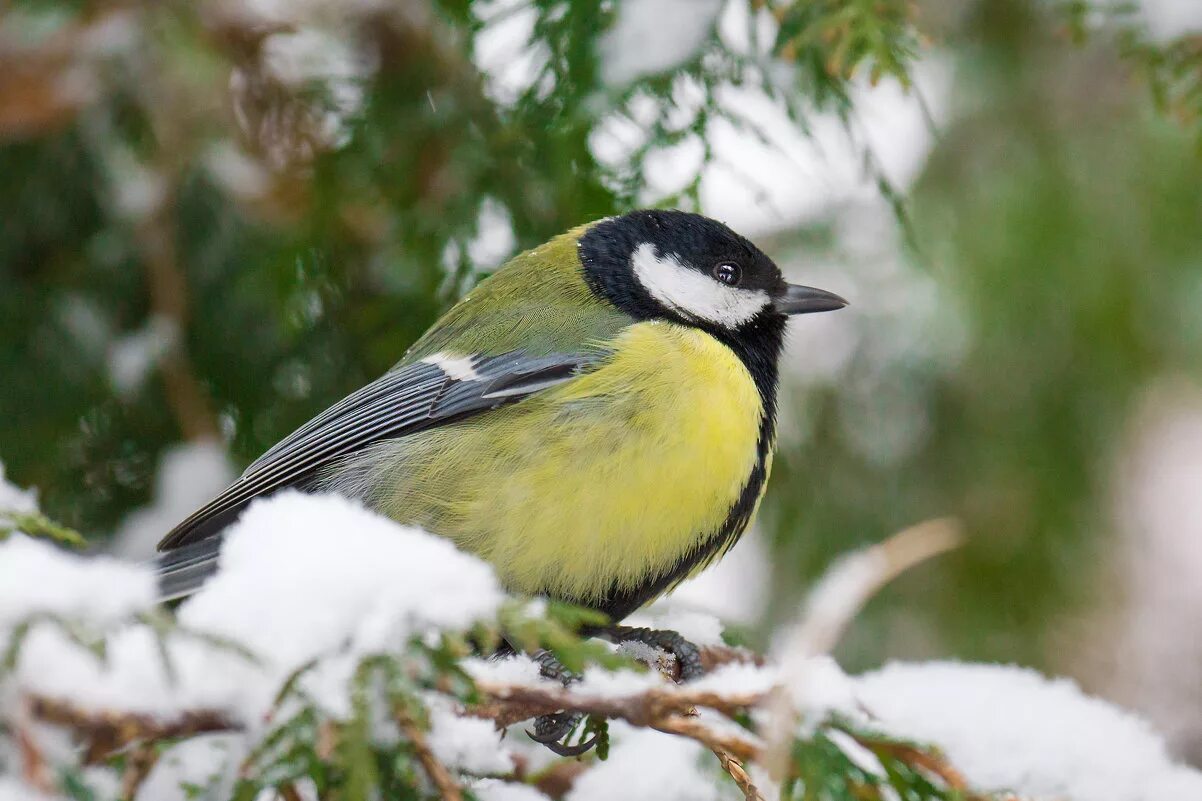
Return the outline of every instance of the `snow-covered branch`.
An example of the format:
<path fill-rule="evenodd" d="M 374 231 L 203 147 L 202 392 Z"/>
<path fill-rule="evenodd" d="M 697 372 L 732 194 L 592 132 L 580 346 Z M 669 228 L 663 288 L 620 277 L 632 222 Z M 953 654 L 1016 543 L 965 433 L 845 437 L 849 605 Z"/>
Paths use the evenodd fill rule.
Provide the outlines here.
<path fill-rule="evenodd" d="M 394 524 L 340 498 L 283 494 L 254 505 L 228 534 L 221 574 L 170 617 L 155 609 L 153 578 L 140 566 L 76 555 L 18 534 L 0 545 L 0 645 L 6 656 L 0 679 L 0 797 L 84 797 L 157 801 L 203 790 L 211 798 L 252 798 L 266 791 L 289 800 L 406 793 L 424 797 L 494 801 L 636 799 L 801 799 L 819 785 L 831 799 L 996 799 L 1011 793 L 1076 801 L 1197 796 L 1202 776 L 1170 761 L 1157 738 L 1113 708 L 1021 669 L 944 664 L 899 666 L 849 678 L 826 653 L 866 599 L 900 569 L 952 546 L 955 529 L 941 520 L 927 523 L 835 564 L 768 657 L 721 645 L 703 646 L 704 678 L 678 685 L 672 658 L 656 652 L 636 654 L 573 634 L 581 613 L 555 605 L 508 598 L 487 565 L 433 536 Z M 575 711 L 585 720 L 575 737 L 598 737 L 597 753 L 577 761 L 557 760 L 521 732 L 535 716 Z M 567 688 L 543 678 L 528 657 L 490 658 L 502 633 L 522 650 L 548 649 L 583 679 Z M 1062 727 L 1057 742 L 1023 750 L 1012 743 L 1054 724 Z M 1158 792 L 1101 793 L 1135 773 Z M 1101 744 L 1101 732 L 1123 749 L 1117 756 Z"/>

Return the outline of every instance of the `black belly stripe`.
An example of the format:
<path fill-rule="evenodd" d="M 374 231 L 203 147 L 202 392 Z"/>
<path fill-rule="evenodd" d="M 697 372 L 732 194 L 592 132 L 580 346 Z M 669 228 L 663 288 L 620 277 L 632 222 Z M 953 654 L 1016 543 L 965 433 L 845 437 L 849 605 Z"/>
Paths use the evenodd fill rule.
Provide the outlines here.
<path fill-rule="evenodd" d="M 637 609 L 674 587 L 691 574 L 695 568 L 722 556 L 734 545 L 745 531 L 764 488 L 767 475 L 767 462 L 775 443 L 776 397 L 778 378 L 778 360 L 783 341 L 785 319 L 777 315 L 759 315 L 737 332 L 709 328 L 705 329 L 733 350 L 751 373 L 760 397 L 763 411 L 757 444 L 757 459 L 740 494 L 717 531 L 700 537 L 697 546 L 665 571 L 648 576 L 645 582 L 633 588 L 622 590 L 615 585 L 602 601 L 583 604 L 604 613 L 617 622 Z"/>

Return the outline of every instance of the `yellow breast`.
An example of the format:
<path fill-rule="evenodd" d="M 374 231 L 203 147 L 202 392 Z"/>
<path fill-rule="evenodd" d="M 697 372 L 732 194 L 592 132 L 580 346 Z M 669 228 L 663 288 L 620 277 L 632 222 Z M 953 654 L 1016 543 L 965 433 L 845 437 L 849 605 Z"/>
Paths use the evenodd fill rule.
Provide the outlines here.
<path fill-rule="evenodd" d="M 631 325 L 613 344 L 613 356 L 598 370 L 521 402 L 461 423 L 407 438 L 401 485 L 388 495 L 398 500 L 385 511 L 398 519 L 421 523 L 494 563 L 503 581 L 516 591 L 572 598 L 582 602 L 599 599 L 615 586 L 626 591 L 673 566 L 721 527 L 756 463 L 762 404 L 752 377 L 733 352 L 703 331 L 659 321 Z"/>

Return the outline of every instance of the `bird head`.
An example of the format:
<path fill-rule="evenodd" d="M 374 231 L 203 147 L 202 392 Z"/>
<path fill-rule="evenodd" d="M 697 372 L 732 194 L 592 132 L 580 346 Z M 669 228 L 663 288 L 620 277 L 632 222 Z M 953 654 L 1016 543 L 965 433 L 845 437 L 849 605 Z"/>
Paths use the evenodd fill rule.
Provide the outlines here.
<path fill-rule="evenodd" d="M 777 265 L 756 246 L 720 222 L 696 214 L 663 210 L 641 210 L 596 222 L 579 237 L 578 246 L 585 277 L 592 290 L 637 319 L 665 319 L 710 330 L 727 337 L 780 326 L 788 315 L 834 310 L 848 305 L 844 299 L 826 290 L 786 283 Z"/>

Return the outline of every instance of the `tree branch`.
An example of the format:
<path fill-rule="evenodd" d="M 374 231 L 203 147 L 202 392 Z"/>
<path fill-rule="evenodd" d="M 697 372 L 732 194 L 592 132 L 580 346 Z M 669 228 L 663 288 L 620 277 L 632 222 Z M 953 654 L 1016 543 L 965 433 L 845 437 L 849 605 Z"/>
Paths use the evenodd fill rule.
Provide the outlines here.
<path fill-rule="evenodd" d="M 401 730 L 413 745 L 417 758 L 428 777 L 438 790 L 443 801 L 462 801 L 463 796 L 461 788 L 446 766 L 437 758 L 430 747 L 424 731 L 403 706 L 398 704 L 394 709 L 394 717 Z"/>

